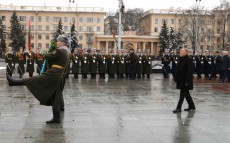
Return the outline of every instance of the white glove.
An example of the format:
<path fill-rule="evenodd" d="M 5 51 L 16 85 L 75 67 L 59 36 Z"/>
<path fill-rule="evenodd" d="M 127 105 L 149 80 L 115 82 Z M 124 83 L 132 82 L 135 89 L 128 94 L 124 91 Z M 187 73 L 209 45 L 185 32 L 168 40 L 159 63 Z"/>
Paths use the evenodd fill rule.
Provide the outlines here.
<path fill-rule="evenodd" d="M 18 65 L 20 64 L 16 63 L 16 67 L 20 66 Z"/>
<path fill-rule="evenodd" d="M 8 63 L 6 63 L 6 66 L 8 66 Z"/>

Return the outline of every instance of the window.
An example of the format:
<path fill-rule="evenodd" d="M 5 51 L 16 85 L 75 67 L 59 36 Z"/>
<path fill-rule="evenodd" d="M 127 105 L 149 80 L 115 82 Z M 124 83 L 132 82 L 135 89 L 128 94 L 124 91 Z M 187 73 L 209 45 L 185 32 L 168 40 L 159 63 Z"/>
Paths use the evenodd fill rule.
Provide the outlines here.
<path fill-rule="evenodd" d="M 72 17 L 72 21 L 70 22 L 74 23 L 75 21 L 75 17 Z"/>
<path fill-rule="evenodd" d="M 34 48 L 34 43 L 31 43 L 31 47 Z"/>
<path fill-rule="evenodd" d="M 30 25 L 31 32 L 32 31 L 34 31 L 34 25 Z"/>
<path fill-rule="evenodd" d="M 171 24 L 174 24 L 174 21 L 176 20 L 172 19 L 171 20 Z"/>
<path fill-rule="evenodd" d="M 220 42 L 220 37 L 217 37 L 217 42 Z"/>
<path fill-rule="evenodd" d="M 79 19 L 79 23 L 80 21 L 82 23 L 84 20 L 83 16 L 82 18 L 81 16 Z"/>
<path fill-rule="evenodd" d="M 58 29 L 58 25 L 54 25 L 53 28 L 54 32 L 55 31 Z"/>
<path fill-rule="evenodd" d="M 211 39 L 209 35 L 207 38 L 207 42 L 210 42 L 210 38 Z"/>
<path fill-rule="evenodd" d="M 64 17 L 64 22 L 68 22 L 68 17 Z"/>
<path fill-rule="evenodd" d="M 185 19 L 185 24 L 188 25 L 188 19 Z"/>
<path fill-rule="evenodd" d="M 49 40 L 49 34 L 46 34 L 46 40 Z"/>
<path fill-rule="evenodd" d="M 203 42 L 204 42 L 204 38 L 202 36 L 200 41 Z"/>
<path fill-rule="evenodd" d="M 33 40 L 34 39 L 34 35 L 31 35 L 31 39 Z"/>
<path fill-rule="evenodd" d="M 158 18 L 155 18 L 155 24 L 158 24 Z"/>
<path fill-rule="evenodd" d="M 87 32 L 92 32 L 93 30 L 93 26 L 87 26 Z"/>
<path fill-rule="evenodd" d="M 38 48 L 42 48 L 42 44 L 40 43 L 38 43 Z"/>
<path fill-rule="evenodd" d="M 79 40 L 83 40 L 83 36 L 81 35 L 79 35 Z"/>
<path fill-rule="evenodd" d="M 60 22 L 58 21 L 62 18 L 58 17 L 54 17 L 53 20 L 53 22 Z"/>
<path fill-rule="evenodd" d="M 158 32 L 158 27 L 155 27 L 154 30 L 154 32 Z"/>
<path fill-rule="evenodd" d="M 68 26 L 64 26 L 64 31 L 68 31 Z"/>
<path fill-rule="evenodd" d="M 79 48 L 82 48 L 82 44 L 79 44 Z"/>
<path fill-rule="evenodd" d="M 210 50 L 210 45 L 207 45 L 207 50 Z"/>
<path fill-rule="evenodd" d="M 87 21 L 88 23 L 92 23 L 93 22 L 93 18 L 91 17 L 87 17 Z"/>
<path fill-rule="evenodd" d="M 3 39 L 6 39 L 6 33 L 3 33 Z"/>
<path fill-rule="evenodd" d="M 38 16 L 38 22 L 42 22 L 42 16 Z"/>
<path fill-rule="evenodd" d="M 38 40 L 41 40 L 42 39 L 42 35 L 40 34 L 38 34 Z"/>
<path fill-rule="evenodd" d="M 46 31 L 49 31 L 50 29 L 49 25 L 46 25 Z"/>
<path fill-rule="evenodd" d="M 83 31 L 83 26 L 79 26 L 79 31 Z"/>
<path fill-rule="evenodd" d="M 162 19 L 162 25 L 165 21 L 166 25 L 168 21 L 167 19 Z"/>
<path fill-rule="evenodd" d="M 49 49 L 49 43 L 46 43 L 46 49 Z"/>
<path fill-rule="evenodd" d="M 22 31 L 26 30 L 26 25 L 21 25 L 21 30 L 24 30 Z"/>
<path fill-rule="evenodd" d="M 38 31 L 42 31 L 42 25 L 38 25 Z"/>
<path fill-rule="evenodd" d="M 2 21 L 6 21 L 6 16 L 2 16 L 1 19 Z"/>
<path fill-rule="evenodd" d="M 208 25 L 211 25 L 212 22 L 211 19 L 208 19 L 207 22 Z"/>
<path fill-rule="evenodd" d="M 49 16 L 46 16 L 46 22 L 49 22 Z"/>
<path fill-rule="evenodd" d="M 5 30 L 6 30 L 6 25 L 2 25 L 2 29 Z"/>
<path fill-rule="evenodd" d="M 30 16 L 30 21 L 33 22 L 34 22 L 34 16 Z"/>
<path fill-rule="evenodd" d="M 204 34 L 204 28 L 201 28 L 201 33 Z"/>
<path fill-rule="evenodd" d="M 100 26 L 97 26 L 97 32 L 100 32 Z"/>
<path fill-rule="evenodd" d="M 211 31 L 211 29 L 207 29 L 207 35 L 210 35 Z"/>
<path fill-rule="evenodd" d="M 100 23 L 101 22 L 101 18 L 98 17 L 97 19 L 97 23 Z"/>
<path fill-rule="evenodd" d="M 26 16 L 20 16 L 19 19 L 20 21 L 24 21 L 25 23 L 26 19 Z"/>
<path fill-rule="evenodd" d="M 220 34 L 220 29 L 217 29 L 217 33 Z"/>
<path fill-rule="evenodd" d="M 178 19 L 178 23 L 181 24 L 181 19 Z"/>

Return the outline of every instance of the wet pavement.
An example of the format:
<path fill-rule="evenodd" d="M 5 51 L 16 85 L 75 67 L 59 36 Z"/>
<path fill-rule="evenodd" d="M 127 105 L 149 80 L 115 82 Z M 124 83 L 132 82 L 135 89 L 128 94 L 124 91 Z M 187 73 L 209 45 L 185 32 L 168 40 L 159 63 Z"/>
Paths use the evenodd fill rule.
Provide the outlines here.
<path fill-rule="evenodd" d="M 139 79 L 135 80 L 121 79 L 89 79 L 82 79 L 80 75 L 79 79 L 74 79 L 72 74 L 67 80 L 64 92 L 65 106 L 65 111 L 62 115 L 63 120 L 61 124 L 57 125 L 46 125 L 44 122 L 52 118 L 51 107 L 41 106 L 31 94 L 26 87 L 9 87 L 5 78 L 5 70 L 0 70 L 0 143 L 226 143 L 230 142 L 230 83 L 218 83 L 218 78 L 211 81 L 204 79 L 194 79 L 195 84 L 194 89 L 191 93 L 197 108 L 197 112 L 184 112 L 177 114 L 172 114 L 172 111 L 176 106 L 179 96 L 179 90 L 175 89 L 175 84 L 171 79 L 163 79 L 162 74 L 152 74 L 150 79 Z M 187 103 L 184 101 L 183 108 L 187 108 Z"/>

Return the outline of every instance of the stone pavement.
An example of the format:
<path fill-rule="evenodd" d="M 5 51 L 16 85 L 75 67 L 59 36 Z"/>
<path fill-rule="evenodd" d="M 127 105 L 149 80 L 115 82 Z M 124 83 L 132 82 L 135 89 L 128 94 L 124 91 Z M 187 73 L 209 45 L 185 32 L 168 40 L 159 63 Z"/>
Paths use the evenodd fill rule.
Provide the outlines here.
<path fill-rule="evenodd" d="M 226 143 L 230 142 L 230 96 L 229 91 L 230 87 L 230 83 L 219 84 L 215 79 L 211 81 L 202 79 L 195 79 L 194 89 L 191 93 L 197 108 L 197 112 L 184 112 L 177 114 L 172 114 L 172 111 L 176 106 L 179 96 L 179 90 L 175 89 L 175 83 L 170 79 L 163 79 L 161 74 L 152 74 L 150 80 L 144 79 L 133 80 L 123 79 L 81 79 L 74 79 L 72 74 L 67 81 L 64 92 L 65 106 L 66 110 L 62 115 L 63 120 L 61 124 L 57 125 L 46 125 L 44 122 L 52 118 L 51 107 L 41 106 L 25 87 L 9 87 L 5 78 L 5 70 L 0 70 L 0 143 Z M 187 104 L 185 100 L 183 108 L 187 108 Z"/>

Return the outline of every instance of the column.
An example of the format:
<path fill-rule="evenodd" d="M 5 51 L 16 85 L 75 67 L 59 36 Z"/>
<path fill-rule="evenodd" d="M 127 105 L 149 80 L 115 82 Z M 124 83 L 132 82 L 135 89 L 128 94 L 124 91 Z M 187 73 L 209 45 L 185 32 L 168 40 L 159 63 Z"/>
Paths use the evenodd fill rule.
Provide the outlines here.
<path fill-rule="evenodd" d="M 105 53 L 108 54 L 108 41 L 106 41 L 106 42 L 105 51 L 106 49 Z"/>
<path fill-rule="evenodd" d="M 146 44 L 147 43 L 143 42 L 143 48 L 141 52 L 146 51 Z"/>
<path fill-rule="evenodd" d="M 98 41 L 97 44 L 97 50 L 101 50 L 100 45 L 100 41 Z"/>
<path fill-rule="evenodd" d="M 115 41 L 114 40 L 114 45 L 113 50 L 115 54 L 117 51 L 117 46 Z"/>
<path fill-rule="evenodd" d="M 151 56 L 152 55 L 156 53 L 153 53 L 154 49 L 153 44 L 155 43 L 151 42 L 150 51 Z"/>
<path fill-rule="evenodd" d="M 133 47 L 135 51 L 137 50 L 138 42 L 135 42 L 134 45 L 134 47 Z"/>

